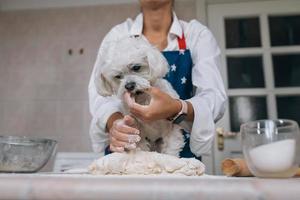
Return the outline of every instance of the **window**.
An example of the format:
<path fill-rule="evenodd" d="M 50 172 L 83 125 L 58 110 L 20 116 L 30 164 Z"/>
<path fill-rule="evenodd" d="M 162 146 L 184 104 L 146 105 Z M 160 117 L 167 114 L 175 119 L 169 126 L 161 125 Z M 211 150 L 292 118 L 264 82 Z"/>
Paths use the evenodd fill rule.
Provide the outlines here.
<path fill-rule="evenodd" d="M 221 72 L 229 98 L 227 111 L 225 113 L 223 118 L 218 122 L 217 127 L 221 127 L 228 131 L 238 132 L 242 123 L 250 121 L 268 118 L 270 119 L 283 118 L 292 119 L 300 123 L 300 1 L 290 0 L 283 0 L 281 1 L 262 1 L 231 3 L 224 3 L 208 5 L 208 25 L 220 45 L 222 62 Z M 217 174 L 221 174 L 220 168 L 222 160 L 228 157 L 242 157 L 241 134 L 232 134 L 236 136 L 224 137 L 222 151 L 218 147 L 218 142 L 223 140 L 216 140 L 214 144 L 214 156 L 215 170 Z"/>
<path fill-rule="evenodd" d="M 229 88 L 261 88 L 265 87 L 265 83 L 263 74 L 263 67 L 262 56 L 244 56 L 240 57 L 227 57 L 228 77 Z"/>
<path fill-rule="evenodd" d="M 279 96 L 275 99 L 277 99 L 277 108 L 278 118 L 287 119 L 292 119 L 298 122 L 299 125 L 300 123 L 300 95 L 298 96 Z"/>
<path fill-rule="evenodd" d="M 224 66 L 222 73 L 224 79 L 227 86 L 227 92 L 229 96 L 227 118 L 227 129 L 238 133 L 241 124 L 248 121 L 270 118 L 270 119 L 283 118 L 293 119 L 300 123 L 300 82 L 300 3 L 295 3 L 295 1 L 290 1 L 290 5 L 286 2 L 272 2 L 280 5 L 270 8 L 270 2 L 266 3 L 249 3 L 249 7 L 241 4 L 237 4 L 233 6 L 229 4 L 220 6 L 215 10 L 210 11 L 209 23 L 221 47 Z"/>
<path fill-rule="evenodd" d="M 289 54 L 285 55 L 273 55 L 272 57 L 273 63 L 273 67 L 275 79 L 275 87 L 291 87 L 300 86 L 300 54 Z"/>
<path fill-rule="evenodd" d="M 299 38 L 300 32 L 300 15 L 290 15 L 288 16 L 269 16 L 269 27 L 270 31 L 271 45 L 274 46 L 279 46 L 296 45 L 300 45 L 300 36 Z"/>
<path fill-rule="evenodd" d="M 261 97 L 253 96 L 255 97 L 247 96 L 239 96 L 235 97 L 230 97 L 229 100 L 230 107 L 231 121 L 231 130 L 235 132 L 239 132 L 241 124 L 246 122 L 249 121 L 260 119 L 266 119 L 267 117 L 267 112 L 266 97 Z"/>
<path fill-rule="evenodd" d="M 226 41 L 226 47 L 229 48 L 233 48 L 252 47 L 257 47 L 261 46 L 261 42 L 260 31 L 259 21 L 258 17 L 253 17 L 255 18 L 243 18 L 225 19 Z"/>

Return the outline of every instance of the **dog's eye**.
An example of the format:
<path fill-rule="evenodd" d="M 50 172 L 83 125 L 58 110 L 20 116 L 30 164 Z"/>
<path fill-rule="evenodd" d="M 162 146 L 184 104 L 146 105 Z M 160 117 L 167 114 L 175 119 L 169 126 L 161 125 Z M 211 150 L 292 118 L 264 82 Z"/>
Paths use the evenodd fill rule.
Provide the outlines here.
<path fill-rule="evenodd" d="M 142 65 L 137 64 L 135 65 L 133 65 L 131 69 L 136 72 L 138 72 L 140 70 L 141 66 Z"/>
<path fill-rule="evenodd" d="M 117 75 L 115 76 L 114 77 L 114 78 L 119 79 L 123 78 L 122 77 L 122 75 Z"/>

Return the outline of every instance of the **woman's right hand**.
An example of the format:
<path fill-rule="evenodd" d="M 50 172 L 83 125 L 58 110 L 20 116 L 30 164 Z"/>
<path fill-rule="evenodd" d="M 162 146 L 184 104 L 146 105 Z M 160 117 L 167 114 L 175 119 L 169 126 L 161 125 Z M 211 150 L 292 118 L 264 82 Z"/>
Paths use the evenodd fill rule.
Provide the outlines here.
<path fill-rule="evenodd" d="M 125 115 L 123 118 L 117 119 L 113 121 L 111 126 L 109 130 L 110 146 L 110 151 L 115 152 L 122 152 L 126 149 L 131 150 L 136 148 L 136 143 L 140 141 L 139 131 L 137 127 L 135 119 L 128 115 Z"/>

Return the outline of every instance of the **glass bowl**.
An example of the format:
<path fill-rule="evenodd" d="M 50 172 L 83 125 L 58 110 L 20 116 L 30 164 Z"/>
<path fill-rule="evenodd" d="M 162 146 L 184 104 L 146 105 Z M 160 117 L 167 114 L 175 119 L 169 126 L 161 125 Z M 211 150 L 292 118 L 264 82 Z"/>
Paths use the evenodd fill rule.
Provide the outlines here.
<path fill-rule="evenodd" d="M 258 177 L 273 178 L 285 178 L 294 176 L 298 168 L 297 154 L 299 146 L 299 128 L 297 122 L 291 120 L 281 119 L 276 120 L 262 120 L 245 123 L 241 125 L 243 152 L 246 162 L 252 174 Z"/>
<path fill-rule="evenodd" d="M 55 150 L 57 143 L 55 140 L 45 139 L 37 139 L 24 137 L 6 136 L 0 136 L 0 172 L 11 173 L 30 173 L 39 171 L 48 161 Z"/>

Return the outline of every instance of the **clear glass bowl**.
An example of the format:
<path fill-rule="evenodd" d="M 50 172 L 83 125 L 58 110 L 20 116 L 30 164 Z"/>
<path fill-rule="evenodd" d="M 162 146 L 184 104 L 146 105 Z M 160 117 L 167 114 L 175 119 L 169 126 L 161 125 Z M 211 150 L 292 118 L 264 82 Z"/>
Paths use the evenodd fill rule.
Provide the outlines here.
<path fill-rule="evenodd" d="M 284 178 L 291 177 L 295 175 L 299 165 L 297 152 L 299 152 L 299 129 L 297 122 L 291 120 L 281 119 L 276 120 L 262 120 L 245 123 L 241 125 L 242 142 L 243 148 L 243 153 L 250 171 L 257 177 L 274 178 Z"/>
<path fill-rule="evenodd" d="M 23 137 L 7 136 L 0 136 L 0 172 L 11 173 L 17 173 L 15 172 L 24 173 L 38 172 L 48 161 L 55 150 L 57 143 L 55 140 L 45 139 L 39 139 Z"/>

